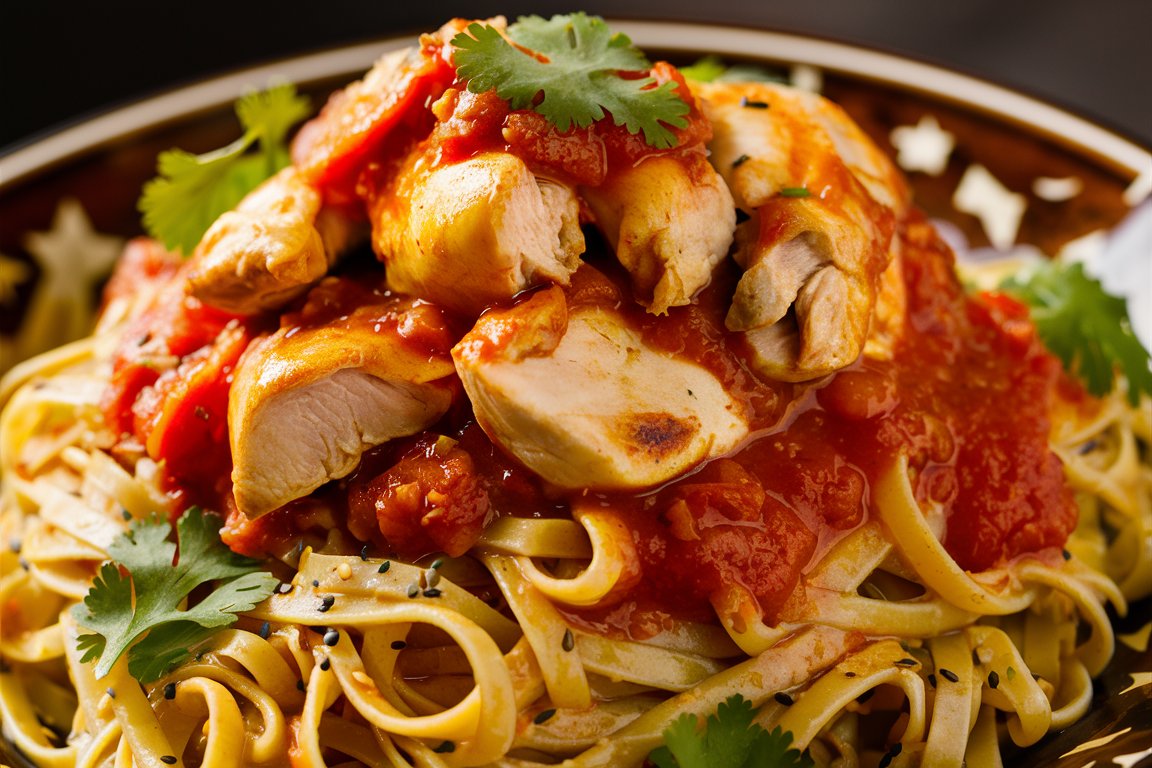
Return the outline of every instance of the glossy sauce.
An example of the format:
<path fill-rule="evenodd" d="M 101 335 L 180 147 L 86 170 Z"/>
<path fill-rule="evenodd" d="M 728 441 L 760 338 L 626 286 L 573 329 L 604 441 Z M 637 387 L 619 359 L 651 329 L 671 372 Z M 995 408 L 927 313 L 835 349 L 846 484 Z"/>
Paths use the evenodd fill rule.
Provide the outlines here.
<path fill-rule="evenodd" d="M 696 306 L 672 310 L 667 319 L 650 318 L 650 340 L 706 364 L 746 399 L 754 416 L 755 437 L 737 452 L 644 497 L 604 499 L 619 509 L 630 527 L 643 565 L 643 580 L 627 606 L 571 613 L 592 627 L 635 635 L 650 631 L 664 614 L 708 619 L 711 599 L 733 583 L 754 594 L 770 623 L 805 572 L 837 540 L 869 518 L 870 490 L 880 473 L 900 451 L 908 452 L 916 495 L 923 505 L 940 504 L 946 512 L 945 547 L 962 568 L 977 571 L 1001 565 L 1023 554 L 1062 546 L 1076 522 L 1076 506 L 1063 478 L 1062 464 L 1049 448 L 1050 410 L 1056 397 L 1086 402 L 1087 397 L 1039 342 L 1024 307 L 1003 295 L 966 297 L 953 274 L 951 256 L 926 223 L 910 223 L 904 256 L 909 305 L 906 327 L 893 361 L 860 361 L 842 372 L 805 386 L 751 381 L 741 364 L 739 341 L 723 333 L 721 316 L 707 293 Z M 722 279 L 707 290 L 728 295 Z"/>

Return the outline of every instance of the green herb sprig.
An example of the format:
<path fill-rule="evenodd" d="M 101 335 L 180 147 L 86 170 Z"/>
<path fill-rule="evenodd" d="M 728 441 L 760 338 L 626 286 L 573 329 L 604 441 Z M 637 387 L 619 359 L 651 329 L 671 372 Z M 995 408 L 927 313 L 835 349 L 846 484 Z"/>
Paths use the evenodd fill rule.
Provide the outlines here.
<path fill-rule="evenodd" d="M 804 753 L 791 747 L 792 734 L 777 727 L 770 732 L 753 722 L 757 709 L 746 699 L 737 693 L 719 705 L 715 714 L 709 715 L 701 728 L 699 718 L 689 713 L 682 714 L 664 731 L 665 745 L 650 752 L 649 760 L 659 768 L 811 768 L 813 761 Z"/>
<path fill-rule="evenodd" d="M 171 525 L 157 515 L 133 522 L 127 532 L 114 539 L 107 551 L 112 560 L 104 564 L 83 602 L 72 609 L 77 623 L 94 632 L 78 635 L 77 644 L 84 662 L 96 661 L 95 675 L 100 679 L 127 651 L 129 673 L 143 683 L 154 681 L 193 655 L 191 649 L 237 620 L 237 613 L 249 610 L 272 593 L 279 581 L 260 567 L 258 562 L 235 554 L 220 541 L 218 533 L 219 518 L 193 507 L 177 521 L 179 556 L 177 560 L 177 544 L 170 541 Z M 180 607 L 194 589 L 210 582 L 214 587 L 191 607 Z"/>
<path fill-rule="evenodd" d="M 171 249 L 190 255 L 205 232 L 220 214 L 232 209 L 248 192 L 290 163 L 287 136 L 292 126 L 307 117 L 311 110 L 309 100 L 299 95 L 293 85 L 285 83 L 243 96 L 235 104 L 235 112 L 245 132 L 240 138 L 221 149 L 198 155 L 179 149 L 162 152 L 157 159 L 157 177 L 146 183 L 138 205 L 146 232 Z"/>
<path fill-rule="evenodd" d="M 1090 393 L 1099 397 L 1112 391 L 1118 370 L 1127 379 L 1127 399 L 1134 406 L 1138 404 L 1142 393 L 1152 395 L 1152 371 L 1149 354 L 1133 331 L 1124 299 L 1107 293 L 1099 281 L 1087 275 L 1082 264 L 1053 260 L 1040 263 L 1022 274 L 1005 280 L 999 288 L 1027 303 L 1041 339 L 1048 349 L 1060 358 L 1067 370 L 1082 379 Z"/>
<path fill-rule="evenodd" d="M 679 141 L 671 128 L 685 128 L 690 107 L 677 92 L 673 81 L 657 85 L 653 77 L 636 75 L 647 71 L 652 65 L 626 35 L 613 32 L 601 18 L 575 13 L 544 18 L 537 16 L 522 17 L 506 29 L 508 39 L 545 58 L 545 62 L 510 44 L 496 28 L 475 22 L 452 39 L 458 76 L 467 81 L 470 92 L 479 93 L 494 90 L 515 109 L 532 109 L 547 118 L 559 131 L 588 126 L 610 114 L 615 124 L 624 126 L 631 134 L 642 134 L 647 144 L 657 148 L 671 148 Z"/>

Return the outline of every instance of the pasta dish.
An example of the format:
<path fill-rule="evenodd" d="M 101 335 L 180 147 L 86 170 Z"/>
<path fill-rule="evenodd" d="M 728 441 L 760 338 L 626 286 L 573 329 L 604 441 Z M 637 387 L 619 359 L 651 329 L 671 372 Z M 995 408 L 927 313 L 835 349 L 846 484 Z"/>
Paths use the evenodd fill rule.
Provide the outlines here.
<path fill-rule="evenodd" d="M 92 336 L 19 365 L 3 380 L 1 428 L 0 708 L 5 736 L 37 766 L 666 766 L 691 764 L 685 742 L 743 713 L 761 751 L 778 744 L 779 765 L 894 766 L 997 765 L 1009 744 L 1026 748 L 1083 717 L 1115 643 L 1109 615 L 1152 593 L 1152 408 L 1135 375 L 1108 364 L 1106 390 L 1084 382 L 1046 346 L 1023 298 L 1009 290 L 973 290 L 890 159 L 835 103 L 782 83 L 708 76 L 647 59 L 598 20 L 579 14 L 548 19 L 455 21 L 380 60 L 291 134 L 284 152 L 185 244 L 149 234 L 130 241 L 108 285 Z M 176 206 L 146 208 L 146 225 L 189 228 L 194 204 L 172 196 Z M 244 152 L 290 136 L 283 124 L 250 133 Z M 272 95 L 241 112 L 250 125 L 275 109 Z M 145 191 L 145 202 L 197 188 L 175 183 Z M 205 179 L 228 158 L 196 160 Z"/>

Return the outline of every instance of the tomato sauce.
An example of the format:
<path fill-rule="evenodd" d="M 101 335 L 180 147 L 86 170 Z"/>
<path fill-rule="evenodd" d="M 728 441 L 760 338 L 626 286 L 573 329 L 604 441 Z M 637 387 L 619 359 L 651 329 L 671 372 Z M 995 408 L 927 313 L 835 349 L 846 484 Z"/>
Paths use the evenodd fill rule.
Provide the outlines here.
<path fill-rule="evenodd" d="M 756 597 L 770 624 L 809 567 L 841 537 L 868 519 L 872 484 L 897 454 L 907 452 L 916 494 L 922 504 L 943 504 L 947 521 L 943 545 L 962 568 L 977 571 L 1001 565 L 1021 555 L 1063 545 L 1076 522 L 1076 508 L 1059 460 L 1049 449 L 1050 411 L 1055 398 L 1087 398 L 1041 345 L 1022 305 L 1002 295 L 966 296 L 953 273 L 951 255 L 926 223 L 915 221 L 908 227 L 904 257 L 909 309 L 904 335 L 891 361 L 862 361 L 828 378 L 805 386 L 759 381 L 742 366 L 739 346 L 723 332 L 720 297 L 731 295 L 722 275 L 694 306 L 673 309 L 666 318 L 648 318 L 648 341 L 697 360 L 719 374 L 754 414 L 754 437 L 737 452 L 643 497 L 606 499 L 623 510 L 643 566 L 643 580 L 626 607 L 571 611 L 572 618 L 591 627 L 637 636 L 649 633 L 664 614 L 708 620 L 711 599 L 736 584 Z"/>

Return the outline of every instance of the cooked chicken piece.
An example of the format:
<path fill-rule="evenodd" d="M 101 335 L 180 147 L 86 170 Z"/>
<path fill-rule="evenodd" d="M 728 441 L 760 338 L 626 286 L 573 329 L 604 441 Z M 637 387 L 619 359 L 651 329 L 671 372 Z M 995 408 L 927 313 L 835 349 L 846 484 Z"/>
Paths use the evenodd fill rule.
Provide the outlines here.
<path fill-rule="evenodd" d="M 699 290 L 708 284 L 716 266 L 725 258 L 732 243 L 735 226 L 735 207 L 727 186 L 702 153 L 690 152 L 648 157 L 634 167 L 611 169 L 603 185 L 581 188 L 580 192 L 592 211 L 596 223 L 631 276 L 638 300 L 653 314 L 663 314 L 671 307 L 687 304 Z"/>
<path fill-rule="evenodd" d="M 355 236 L 355 226 L 336 209 L 322 208 L 319 194 L 294 167 L 289 166 L 254 189 L 232 210 L 221 215 L 207 231 L 194 252 L 187 279 L 188 291 L 209 305 L 238 314 L 254 314 L 279 307 L 305 293 L 309 286 L 321 279 Z"/>
<path fill-rule="evenodd" d="M 694 93 L 701 98 L 705 114 L 712 122 L 711 161 L 728 183 L 737 205 L 749 213 L 780 193 L 782 188 L 803 186 L 808 165 L 821 153 L 831 152 L 864 187 L 870 196 L 902 217 L 909 207 L 909 192 L 901 175 L 891 161 L 838 105 L 814 93 L 770 83 L 693 83 Z M 815 195 L 822 193 L 822 188 L 810 183 L 807 188 Z"/>
<path fill-rule="evenodd" d="M 820 377 L 852 363 L 867 348 L 870 354 L 889 355 L 903 314 L 903 299 L 898 260 L 899 239 L 893 237 L 894 225 L 908 213 L 908 191 L 892 163 L 838 106 L 814 94 L 765 83 L 696 85 L 706 113 L 713 122 L 712 161 L 727 182 L 738 206 L 753 216 L 741 230 L 735 258 L 745 271 L 734 294 L 726 325 L 732 330 L 746 332 L 757 368 L 772 378 L 797 381 Z"/>
<path fill-rule="evenodd" d="M 257 517 L 311 492 L 332 479 L 344 477 L 356 467 L 364 451 L 393 438 L 417 433 L 437 420 L 449 408 L 454 392 L 453 366 L 446 347 L 432 350 L 407 338 L 412 324 L 422 322 L 419 314 L 433 309 L 393 299 L 392 303 L 358 307 L 339 323 L 288 326 L 251 345 L 237 367 L 228 405 L 229 442 L 232 450 L 234 494 L 239 509 L 249 517 Z"/>
<path fill-rule="evenodd" d="M 560 287 L 546 288 L 510 309 L 487 313 L 453 350 L 456 367 L 479 422 L 491 439 L 548 481 L 564 488 L 639 489 L 665 482 L 709 458 L 732 450 L 749 431 L 742 408 L 707 369 L 650 347 L 621 314 L 609 306 L 582 304 L 569 308 Z"/>
<path fill-rule="evenodd" d="M 374 248 L 384 264 L 390 289 L 419 296 L 463 314 L 475 316 L 492 304 L 506 299 L 535 284 L 546 282 L 566 284 L 585 246 L 579 220 L 579 203 L 571 187 L 532 175 L 524 161 L 504 152 L 483 153 L 456 163 L 438 164 L 422 150 L 415 150 L 389 184 L 374 194 L 370 203 Z"/>

